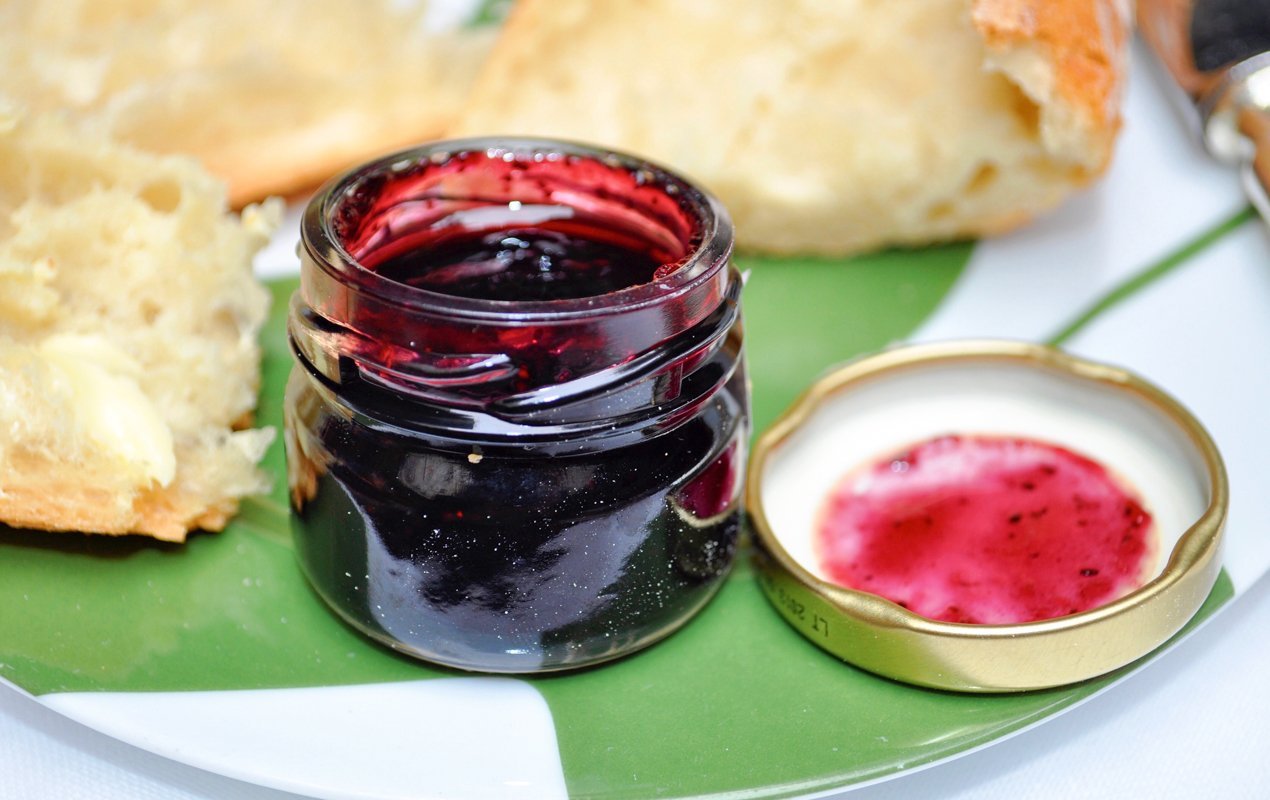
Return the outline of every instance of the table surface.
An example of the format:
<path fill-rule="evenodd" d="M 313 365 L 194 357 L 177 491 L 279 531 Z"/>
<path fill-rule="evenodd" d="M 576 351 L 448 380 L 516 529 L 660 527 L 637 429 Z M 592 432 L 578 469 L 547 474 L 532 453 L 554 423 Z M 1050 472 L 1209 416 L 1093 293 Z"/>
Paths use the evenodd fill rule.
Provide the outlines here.
<path fill-rule="evenodd" d="M 1251 584 L 1236 573 L 1239 597 L 1173 650 L 1085 704 L 1012 737 L 955 759 L 878 784 L 834 794 L 867 800 L 908 797 L 979 798 L 1117 797 L 1121 796 L 1260 798 L 1270 791 L 1270 762 L 1265 745 L 1270 736 L 1270 681 L 1263 680 L 1270 657 L 1270 582 L 1263 578 Z M 190 767 L 105 736 L 64 717 L 23 693 L 0 685 L 0 798 L 51 798 L 109 800 L 160 798 L 212 798 L 238 800 L 281 800 L 300 796 L 254 786 Z M 1106 183 L 1093 190 L 1094 202 L 1074 204 L 1029 236 L 1043 236 L 1079 223 L 1092 207 L 1116 208 L 1135 178 L 1118 165 Z M 1229 209 L 1241 204 L 1234 181 L 1193 151 L 1183 154 L 1169 169 L 1203 172 L 1214 196 Z M 1134 126 L 1159 124 L 1159 92 L 1148 85 L 1131 91 L 1124 151 L 1134 149 Z M 1245 228 L 1241 237 L 1270 271 L 1261 232 Z M 938 317 L 927 327 L 926 338 L 936 338 L 943 332 Z M 995 247 L 998 259 L 1013 246 L 1008 239 Z M 1185 234 L 1160 228 L 1165 237 Z"/>

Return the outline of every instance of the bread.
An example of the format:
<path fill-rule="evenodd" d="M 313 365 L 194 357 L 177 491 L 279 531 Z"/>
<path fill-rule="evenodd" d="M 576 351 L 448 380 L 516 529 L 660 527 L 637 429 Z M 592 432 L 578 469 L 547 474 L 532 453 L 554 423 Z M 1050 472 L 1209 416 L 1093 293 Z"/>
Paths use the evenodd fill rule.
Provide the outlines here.
<path fill-rule="evenodd" d="M 236 510 L 239 497 L 268 489 L 268 481 L 256 466 L 274 433 L 268 430 L 233 430 L 250 420 L 259 382 L 260 350 L 255 340 L 268 308 L 268 293 L 251 275 L 251 256 L 266 242 L 282 208 L 276 202 L 228 215 L 224 187 L 189 158 L 150 155 L 78 129 L 56 115 L 25 115 L 10 104 L 0 105 L 0 521 L 18 527 L 146 534 L 166 540 L 183 540 L 190 528 L 220 529 Z"/>
<path fill-rule="evenodd" d="M 587 140 L 650 157 L 691 176 L 719 195 L 732 212 L 740 246 L 762 251 L 843 254 L 890 245 L 910 245 L 1003 232 L 1048 210 L 1106 169 L 1120 123 L 1119 104 L 1126 65 L 1127 7 L 1108 0 L 839 0 L 790 0 L 649 0 L 617 4 L 568 0 L 519 0 L 451 135 L 528 134 Z"/>
<path fill-rule="evenodd" d="M 427 6 L 390 0 L 214 0 L 58 0 L 10 0 L 0 5 L 0 90 L 32 110 L 68 109 L 120 140 L 157 152 L 192 154 L 229 185 L 232 205 L 309 188 L 332 174 L 382 152 L 436 137 L 452 119 L 492 38 L 489 32 L 430 33 L 425 29 Z"/>

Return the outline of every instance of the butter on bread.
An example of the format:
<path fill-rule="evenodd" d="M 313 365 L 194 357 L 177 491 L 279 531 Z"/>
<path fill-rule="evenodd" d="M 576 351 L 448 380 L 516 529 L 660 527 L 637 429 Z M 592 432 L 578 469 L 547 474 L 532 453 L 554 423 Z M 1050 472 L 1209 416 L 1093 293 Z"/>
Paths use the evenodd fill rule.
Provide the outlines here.
<path fill-rule="evenodd" d="M 269 294 L 252 276 L 252 255 L 267 242 L 281 212 L 280 202 L 246 208 L 241 217 L 227 212 L 224 186 L 188 158 L 144 153 L 73 126 L 57 114 L 27 114 L 0 101 L 0 521 L 17 527 L 139 534 L 180 541 L 191 528 L 223 528 L 243 495 L 268 490 L 268 481 L 256 466 L 273 436 L 271 430 L 234 429 L 249 421 L 256 402 L 261 355 L 256 338 L 268 309 Z"/>
<path fill-rule="evenodd" d="M 427 28 L 427 5 L 389 0 L 64 0 L 8 0 L 0 6 L 0 90 L 32 110 L 68 110 L 120 140 L 157 152 L 193 154 L 213 173 L 227 182 L 234 207 L 272 195 L 311 188 L 333 174 L 377 154 L 437 136 L 452 120 L 492 39 L 492 31 L 431 32 Z"/>
<path fill-rule="evenodd" d="M 569 0 L 518 0 L 451 135 L 525 134 L 592 141 L 652 158 L 688 174 L 718 194 L 733 214 L 740 246 L 761 251 L 842 254 L 889 245 L 910 245 L 1003 232 L 1044 213 L 1105 170 L 1120 125 L 1119 104 L 1126 66 L 1127 4 L 1113 0 L 789 0 L 654 0 L 619 4 Z"/>

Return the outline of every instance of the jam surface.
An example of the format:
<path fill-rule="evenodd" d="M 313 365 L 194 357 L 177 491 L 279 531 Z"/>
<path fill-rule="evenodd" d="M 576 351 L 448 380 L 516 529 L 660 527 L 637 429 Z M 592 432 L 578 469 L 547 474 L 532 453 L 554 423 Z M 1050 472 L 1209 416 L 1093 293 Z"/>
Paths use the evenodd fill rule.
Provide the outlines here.
<path fill-rule="evenodd" d="M 647 251 L 605 241 L 601 231 L 576 233 L 553 230 L 545 227 L 521 227 L 456 237 L 430 248 L 414 250 L 381 263 L 374 269 L 383 276 L 414 287 L 450 295 L 501 301 L 541 301 L 596 296 L 651 282 L 657 275 L 662 262 Z"/>
<path fill-rule="evenodd" d="M 827 498 L 821 512 L 814 546 L 824 574 L 836 583 L 883 596 L 920 615 L 949 622 L 995 624 L 1030 622 L 1078 613 L 1107 603 L 1142 585 L 1153 564 L 1156 548 L 1153 519 L 1137 497 L 1098 463 L 1061 447 L 1026 439 L 982 436 L 943 436 L 850 473 Z"/>
<path fill-rule="evenodd" d="M 348 260 L 344 268 L 307 270 L 303 297 L 322 327 L 337 326 L 357 333 L 354 341 L 319 340 L 319 349 L 345 348 L 347 352 L 309 358 L 319 366 L 349 355 L 370 378 L 434 398 L 440 391 L 463 395 L 464 405 L 517 395 L 615 368 L 660 348 L 730 304 L 725 295 L 733 279 L 723 266 L 729 248 L 708 246 L 720 240 L 711 201 L 668 172 L 609 154 L 578 155 L 523 146 L 438 150 L 356 174 L 312 206 L 326 221 L 304 226 L 313 263 Z M 387 280 L 366 279 L 363 271 Z"/>

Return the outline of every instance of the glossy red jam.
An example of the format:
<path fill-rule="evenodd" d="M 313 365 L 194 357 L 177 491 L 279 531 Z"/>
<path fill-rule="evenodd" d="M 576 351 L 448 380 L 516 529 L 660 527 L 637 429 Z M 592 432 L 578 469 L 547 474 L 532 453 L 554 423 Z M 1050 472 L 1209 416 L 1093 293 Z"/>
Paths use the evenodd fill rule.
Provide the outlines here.
<path fill-rule="evenodd" d="M 421 658 L 465 669 L 524 673 L 584 666 L 635 651 L 676 630 L 709 600 L 733 561 L 741 513 L 740 488 L 749 418 L 739 319 L 739 276 L 729 263 L 731 230 L 716 202 L 672 174 L 632 158 L 551 141 L 520 140 L 443 143 L 384 159 L 335 181 L 310 206 L 303 225 L 301 289 L 291 306 L 290 332 L 297 361 L 287 394 L 287 443 L 295 544 L 301 565 L 318 594 L 349 624 L 383 643 Z"/>
<path fill-rule="evenodd" d="M 384 276 L 421 289 L 458 296 L 507 301 L 552 300 L 596 296 L 652 282 L 663 263 L 647 252 L 606 241 L 603 229 L 573 233 L 515 223 L 514 217 L 509 228 L 450 240 L 436 247 L 416 250 L 369 267 Z"/>
<path fill-rule="evenodd" d="M 921 615 L 950 622 L 998 624 L 1028 622 L 1073 614 L 1103 605 L 1142 585 L 1153 565 L 1157 547 L 1152 517 L 1132 491 L 1101 465 L 1066 448 L 1027 439 L 980 436 L 945 436 L 928 441 L 847 475 L 823 505 L 815 544 L 824 574 L 836 583 L 881 595 Z"/>

